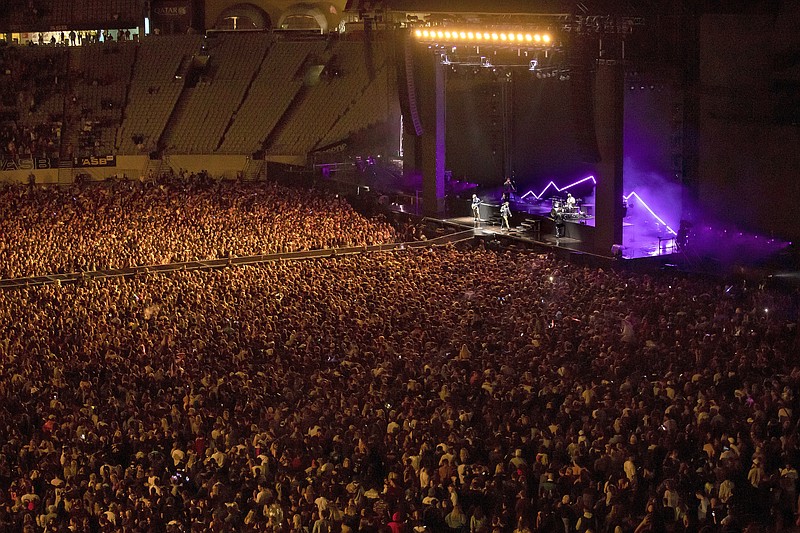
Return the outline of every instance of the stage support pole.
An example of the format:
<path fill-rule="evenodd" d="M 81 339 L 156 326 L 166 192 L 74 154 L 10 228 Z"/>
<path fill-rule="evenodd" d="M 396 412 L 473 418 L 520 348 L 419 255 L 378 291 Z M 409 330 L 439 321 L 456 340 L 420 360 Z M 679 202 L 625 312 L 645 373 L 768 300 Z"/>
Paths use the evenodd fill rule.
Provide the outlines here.
<path fill-rule="evenodd" d="M 597 144 L 600 158 L 597 169 L 595 247 L 596 254 L 611 255 L 613 245 L 622 245 L 623 229 L 623 162 L 624 86 L 624 63 L 620 60 L 598 59 L 595 78 L 595 100 L 594 109 Z"/>
<path fill-rule="evenodd" d="M 423 185 L 423 211 L 426 216 L 443 217 L 446 208 L 445 195 L 446 121 L 445 75 L 439 56 L 424 48 L 417 57 L 416 65 L 419 94 L 418 107 L 423 128 L 423 134 L 415 139 L 415 159 L 421 168 Z"/>

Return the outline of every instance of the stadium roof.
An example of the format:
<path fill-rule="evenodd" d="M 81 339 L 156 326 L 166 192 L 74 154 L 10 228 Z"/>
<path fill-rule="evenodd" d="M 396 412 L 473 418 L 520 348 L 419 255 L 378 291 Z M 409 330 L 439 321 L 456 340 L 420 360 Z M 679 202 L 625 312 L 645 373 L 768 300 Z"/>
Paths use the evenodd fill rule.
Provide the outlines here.
<path fill-rule="evenodd" d="M 571 13 L 574 9 L 574 3 L 561 0 L 504 0 L 500 1 L 484 0 L 386 0 L 382 1 L 368 0 L 348 0 L 346 11 L 379 10 L 410 12 L 447 13 L 475 13 L 498 14 L 542 14 L 553 15 Z"/>
<path fill-rule="evenodd" d="M 460 13 L 550 15 L 571 14 L 596 15 L 631 15 L 638 12 L 651 10 L 658 5 L 665 3 L 660 0 L 646 0 L 637 2 L 632 0 L 490 0 L 347 0 L 346 11 L 375 11 L 379 10 L 409 12 L 446 13 Z"/>

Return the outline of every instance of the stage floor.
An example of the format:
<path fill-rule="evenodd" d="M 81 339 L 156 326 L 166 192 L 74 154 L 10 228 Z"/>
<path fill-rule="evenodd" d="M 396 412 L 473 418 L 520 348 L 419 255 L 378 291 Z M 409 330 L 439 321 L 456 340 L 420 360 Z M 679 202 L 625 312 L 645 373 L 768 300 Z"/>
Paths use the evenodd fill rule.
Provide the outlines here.
<path fill-rule="evenodd" d="M 588 252 L 587 248 L 582 246 L 581 240 L 565 237 L 558 239 L 553 235 L 537 235 L 534 231 L 522 226 L 512 226 L 510 230 L 501 229 L 499 225 L 494 224 L 488 220 L 475 221 L 471 216 L 465 217 L 444 218 L 442 222 L 461 228 L 472 228 L 476 236 L 485 236 L 490 235 L 501 236 L 529 243 L 568 249 L 576 251 Z"/>

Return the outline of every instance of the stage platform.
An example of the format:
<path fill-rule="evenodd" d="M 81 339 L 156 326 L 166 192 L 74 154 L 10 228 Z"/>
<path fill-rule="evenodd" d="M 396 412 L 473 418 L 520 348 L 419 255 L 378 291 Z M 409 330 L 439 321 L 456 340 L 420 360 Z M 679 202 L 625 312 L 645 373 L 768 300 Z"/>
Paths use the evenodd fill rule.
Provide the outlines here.
<path fill-rule="evenodd" d="M 491 219 L 484 219 L 476 221 L 470 216 L 440 219 L 442 223 L 461 229 L 472 228 L 475 236 L 493 236 L 502 237 L 526 243 L 568 250 L 575 252 L 588 253 L 593 254 L 590 248 L 578 238 L 571 236 L 568 228 L 567 233 L 564 237 L 556 238 L 555 234 L 542 234 L 544 230 L 540 219 L 538 229 L 530 224 L 524 226 L 520 224 L 512 225 L 510 230 L 503 229 Z M 548 228 L 551 233 L 553 228 Z"/>

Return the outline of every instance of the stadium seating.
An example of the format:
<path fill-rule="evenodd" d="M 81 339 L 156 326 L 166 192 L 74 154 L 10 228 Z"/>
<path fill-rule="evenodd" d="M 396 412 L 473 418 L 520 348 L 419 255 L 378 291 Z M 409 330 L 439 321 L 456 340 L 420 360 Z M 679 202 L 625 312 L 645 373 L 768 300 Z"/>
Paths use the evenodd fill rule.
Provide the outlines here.
<path fill-rule="evenodd" d="M 193 35 L 155 37 L 144 40 L 139 48 L 133 78 L 128 95 L 128 101 L 122 126 L 116 142 L 117 148 L 121 153 L 137 153 L 156 149 L 160 137 L 183 89 L 184 79 L 175 77 L 179 74 L 179 68 L 195 54 L 199 52 L 202 36 Z"/>
<path fill-rule="evenodd" d="M 272 46 L 262 64 L 245 100 L 226 134 L 219 151 L 223 153 L 243 153 L 248 154 L 260 149 L 263 142 L 278 122 L 301 87 L 303 81 L 298 72 L 308 57 L 322 53 L 325 44 L 319 41 L 305 42 L 295 42 L 279 41 Z"/>
<path fill-rule="evenodd" d="M 67 55 L 65 49 L 48 47 L 7 47 L 0 52 L 0 64 L 5 83 L 0 84 L 0 114 L 3 118 L 3 154 L 8 155 L 31 155 L 53 157 L 58 156 L 64 109 L 64 101 L 67 85 Z M 14 140 L 14 149 L 10 150 L 8 140 Z"/>
<path fill-rule="evenodd" d="M 203 70 L 202 81 L 194 87 L 188 87 L 184 90 L 175 112 L 164 135 L 163 144 L 170 152 L 185 153 L 213 153 L 219 144 L 231 118 L 239 107 L 257 69 L 263 60 L 269 44 L 269 36 L 261 33 L 250 33 L 241 35 L 224 34 L 214 39 L 209 39 L 208 61 Z"/>
<path fill-rule="evenodd" d="M 113 43 L 93 44 L 70 48 L 70 72 L 74 100 L 68 99 L 67 105 L 69 118 L 63 142 L 68 144 L 67 153 L 71 151 L 78 156 L 101 156 L 114 153 L 116 136 L 122 121 L 122 115 L 131 78 L 136 49 L 133 43 Z"/>
<path fill-rule="evenodd" d="M 0 110 L 6 122 L 4 141 L 15 136 L 29 137 L 34 128 L 53 130 L 46 155 L 71 160 L 75 156 L 133 155 L 165 152 L 169 154 L 251 154 L 263 150 L 269 156 L 302 158 L 314 150 L 345 139 L 370 126 L 388 120 L 393 71 L 387 65 L 387 44 L 315 39 L 296 40 L 267 34 L 246 32 L 233 34 L 151 36 L 139 42 L 112 42 L 65 46 L 8 47 L 1 59 L 12 81 L 0 88 Z"/>

